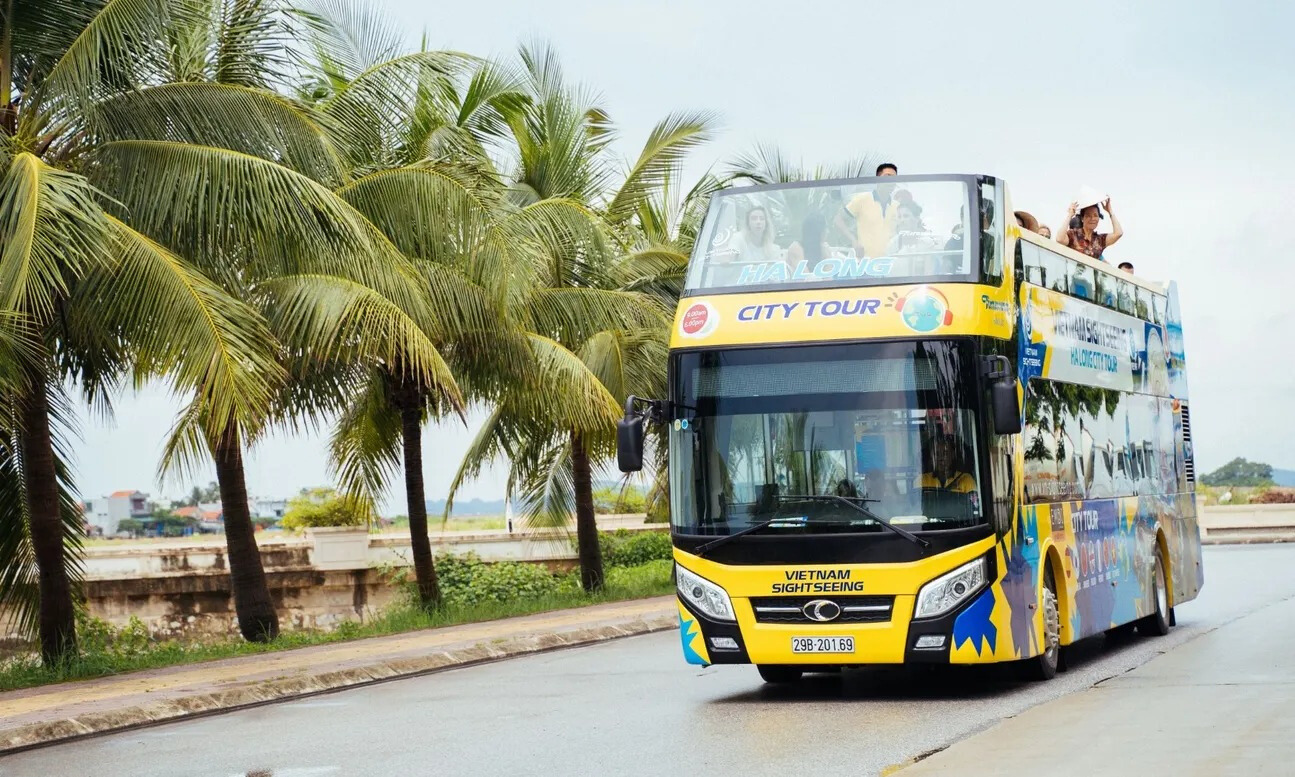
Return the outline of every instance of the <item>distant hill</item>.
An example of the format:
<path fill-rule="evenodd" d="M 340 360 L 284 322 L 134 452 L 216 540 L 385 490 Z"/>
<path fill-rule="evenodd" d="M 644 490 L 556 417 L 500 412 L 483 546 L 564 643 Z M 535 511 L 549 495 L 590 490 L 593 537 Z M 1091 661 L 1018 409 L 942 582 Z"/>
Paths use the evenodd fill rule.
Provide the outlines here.
<path fill-rule="evenodd" d="M 452 516 L 502 516 L 505 512 L 505 503 L 504 499 L 492 500 L 470 499 L 472 500 L 456 500 L 453 506 Z M 429 517 L 441 516 L 445 508 L 445 499 L 440 500 L 430 500 L 426 502 L 426 507 Z"/>
<path fill-rule="evenodd" d="M 1272 473 L 1272 479 L 1278 486 L 1291 487 L 1295 487 L 1295 470 L 1286 470 L 1273 468 Z"/>

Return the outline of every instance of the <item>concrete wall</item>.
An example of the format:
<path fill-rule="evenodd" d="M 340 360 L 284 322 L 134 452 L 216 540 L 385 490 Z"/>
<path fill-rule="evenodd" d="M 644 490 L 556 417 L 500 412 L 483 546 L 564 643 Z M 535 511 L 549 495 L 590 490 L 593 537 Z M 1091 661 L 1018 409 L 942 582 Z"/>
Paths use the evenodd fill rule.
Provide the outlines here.
<path fill-rule="evenodd" d="M 1245 505 L 1224 505 L 1198 506 L 1199 521 L 1203 540 L 1240 542 L 1245 541 L 1269 541 L 1295 538 L 1295 504 L 1249 504 Z"/>
<path fill-rule="evenodd" d="M 86 599 L 90 613 L 117 626 L 125 625 L 135 615 L 159 638 L 237 633 L 237 629 L 223 537 L 181 538 L 172 542 L 98 545 L 85 549 Z M 394 601 L 400 590 L 390 582 L 392 571 L 413 565 L 408 533 L 371 534 L 341 530 L 325 530 L 305 536 L 258 537 L 262 561 L 283 629 L 330 629 L 343 620 L 367 619 Z M 561 532 L 515 534 L 484 532 L 433 535 L 432 553 L 474 554 L 487 561 L 507 560 L 542 564 L 556 572 L 574 568 L 577 559 L 569 537 Z M 0 641 L 16 636 L 0 610 Z M 639 525 L 631 531 L 666 531 L 665 525 Z"/>

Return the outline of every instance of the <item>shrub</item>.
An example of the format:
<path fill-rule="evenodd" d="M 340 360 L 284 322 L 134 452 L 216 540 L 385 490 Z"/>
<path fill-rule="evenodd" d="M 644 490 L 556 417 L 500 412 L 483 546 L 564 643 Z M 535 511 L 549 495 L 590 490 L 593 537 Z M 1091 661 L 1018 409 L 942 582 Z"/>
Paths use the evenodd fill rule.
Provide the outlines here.
<path fill-rule="evenodd" d="M 636 566 L 650 561 L 661 560 L 668 560 L 672 558 L 672 544 L 668 532 L 646 531 L 631 532 L 625 529 L 620 529 L 613 532 L 600 532 L 600 543 L 604 564 L 611 567 L 621 567 Z"/>
<path fill-rule="evenodd" d="M 1295 489 L 1283 488 L 1272 488 L 1250 497 L 1250 503 L 1255 504 L 1282 504 L 1295 503 Z"/>
<path fill-rule="evenodd" d="M 633 514 L 644 513 L 646 509 L 646 496 L 640 489 L 631 487 L 624 488 L 610 487 L 595 489 L 593 494 L 595 513 L 600 514 Z"/>
<path fill-rule="evenodd" d="M 522 599 L 533 599 L 555 594 L 562 590 L 561 580 L 541 565 L 512 562 L 484 563 L 474 553 L 462 556 L 442 555 L 436 559 L 436 568 L 444 599 L 447 604 L 469 606 L 487 602 L 506 602 Z"/>
<path fill-rule="evenodd" d="M 363 512 L 352 500 L 337 494 L 333 489 L 315 488 L 306 491 L 290 500 L 281 525 L 287 529 L 296 530 L 313 527 L 363 526 L 367 523 Z"/>
<path fill-rule="evenodd" d="M 81 650 L 85 655 L 123 658 L 142 655 L 149 651 L 152 641 L 148 628 L 136 616 L 131 616 L 127 624 L 119 629 L 114 627 L 108 622 L 90 615 L 83 610 L 76 612 L 76 628 Z"/>

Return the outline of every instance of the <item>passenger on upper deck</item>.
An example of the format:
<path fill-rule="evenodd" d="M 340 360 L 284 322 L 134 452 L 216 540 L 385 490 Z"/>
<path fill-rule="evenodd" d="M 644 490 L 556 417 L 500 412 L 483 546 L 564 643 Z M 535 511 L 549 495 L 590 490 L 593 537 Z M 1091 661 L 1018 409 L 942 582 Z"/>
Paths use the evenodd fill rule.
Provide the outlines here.
<path fill-rule="evenodd" d="M 1040 224 L 1037 233 L 1046 238 L 1051 239 L 1052 235 L 1050 228 L 1044 224 Z"/>
<path fill-rule="evenodd" d="M 730 240 L 726 248 L 732 256 L 731 260 L 747 263 L 759 263 L 781 261 L 780 251 L 774 240 L 774 230 L 767 210 L 762 206 L 755 206 L 746 214 L 741 231 Z"/>
<path fill-rule="evenodd" d="M 1118 264 L 1118 269 L 1122 270 L 1130 274 L 1134 274 L 1134 266 L 1129 262 L 1125 261 Z"/>
<path fill-rule="evenodd" d="M 1110 208 L 1109 196 L 1102 204 L 1112 220 L 1112 230 L 1109 234 L 1097 233 L 1096 228 L 1103 217 L 1097 203 L 1090 204 L 1080 209 L 1078 202 L 1072 202 L 1069 207 L 1065 228 L 1059 231 L 1058 242 L 1095 259 L 1105 261 L 1103 257 L 1104 249 L 1116 243 L 1123 235 L 1122 227 Z M 1074 226 L 1077 211 L 1079 215 L 1078 227 Z"/>
<path fill-rule="evenodd" d="M 872 192 L 855 195 L 845 206 L 844 212 L 838 213 L 836 225 L 847 233 L 851 233 L 848 216 L 855 220 L 855 249 L 861 255 L 874 258 L 884 255 L 895 229 L 898 202 L 893 196 L 897 187 L 892 183 L 877 185 Z M 897 169 L 893 164 L 884 163 L 875 170 L 878 177 L 897 175 Z"/>
<path fill-rule="evenodd" d="M 825 238 L 826 221 L 821 213 L 817 211 L 813 211 L 806 216 L 802 226 L 802 233 L 801 240 L 793 243 L 787 248 L 787 262 L 794 270 L 800 261 L 807 261 L 807 271 L 812 273 L 819 263 L 829 255 L 831 251 L 830 247 Z"/>

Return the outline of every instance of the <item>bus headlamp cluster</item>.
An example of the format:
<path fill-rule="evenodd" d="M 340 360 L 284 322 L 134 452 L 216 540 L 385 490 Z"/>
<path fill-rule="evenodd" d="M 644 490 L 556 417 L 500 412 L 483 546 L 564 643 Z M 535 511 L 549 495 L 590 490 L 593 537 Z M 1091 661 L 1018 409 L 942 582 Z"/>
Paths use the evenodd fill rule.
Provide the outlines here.
<path fill-rule="evenodd" d="M 925 584 L 918 594 L 913 618 L 929 618 L 945 614 L 982 589 L 987 577 L 987 560 L 982 556 L 947 573 Z"/>
<path fill-rule="evenodd" d="M 679 595 L 696 609 L 714 620 L 734 622 L 736 618 L 730 598 L 722 588 L 676 564 L 676 582 Z"/>

